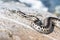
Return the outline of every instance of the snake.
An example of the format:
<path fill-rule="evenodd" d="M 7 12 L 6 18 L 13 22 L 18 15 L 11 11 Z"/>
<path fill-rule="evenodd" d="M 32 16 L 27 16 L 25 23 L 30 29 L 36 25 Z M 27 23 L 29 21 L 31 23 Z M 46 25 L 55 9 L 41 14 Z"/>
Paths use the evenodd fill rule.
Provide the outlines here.
<path fill-rule="evenodd" d="M 33 17 L 37 19 L 33 20 L 34 24 L 33 22 L 32 27 L 33 28 L 39 32 L 41 33 L 48 34 L 52 32 L 54 28 L 55 25 L 54 21 L 56 20 L 60 21 L 60 19 L 55 17 L 48 17 L 46 23 L 45 24 L 47 25 L 44 25 L 38 17 L 32 15 L 28 15 L 20 11 L 18 12 L 22 13 L 22 17 L 23 16 L 26 18 L 33 18 Z"/>
<path fill-rule="evenodd" d="M 48 23 L 45 25 L 41 24 L 40 26 L 39 23 L 40 25 L 39 21 L 34 21 L 35 24 L 39 26 L 38 27 L 37 29 L 39 30 L 36 30 L 42 33 L 47 34 L 48 34 L 52 32 L 54 28 L 55 24 L 56 23 L 52 22 L 56 20 L 60 21 L 60 19 L 58 18 L 52 17 L 48 17 L 46 22 Z M 52 20 L 53 20 L 53 21 L 52 21 Z"/>

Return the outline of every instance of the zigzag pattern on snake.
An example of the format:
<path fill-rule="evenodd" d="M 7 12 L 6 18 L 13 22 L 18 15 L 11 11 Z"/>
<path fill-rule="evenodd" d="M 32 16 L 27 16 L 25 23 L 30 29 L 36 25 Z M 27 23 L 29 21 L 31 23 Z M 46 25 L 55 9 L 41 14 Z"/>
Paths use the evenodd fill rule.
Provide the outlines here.
<path fill-rule="evenodd" d="M 48 17 L 46 23 L 47 21 L 47 25 L 42 25 L 44 24 L 40 21 L 42 20 L 38 20 L 40 19 L 38 18 L 37 17 L 32 15 L 28 15 L 20 11 L 18 12 L 22 13 L 22 17 L 23 16 L 26 18 L 35 17 L 36 19 L 35 21 L 34 19 L 34 23 L 32 27 L 33 28 L 39 32 L 46 34 L 48 34 L 52 32 L 54 28 L 54 22 L 51 20 L 56 20 L 60 21 L 60 19 L 53 17 Z"/>
<path fill-rule="evenodd" d="M 60 19 L 53 17 L 48 17 L 46 23 L 47 21 L 47 25 L 46 26 L 42 24 L 38 26 L 41 26 L 37 28 L 40 30 L 36 30 L 42 33 L 48 34 L 52 32 L 54 28 L 55 23 L 51 20 L 56 20 L 60 21 Z M 38 24 L 36 25 L 40 24 L 39 21 L 35 21 L 35 24 Z"/>

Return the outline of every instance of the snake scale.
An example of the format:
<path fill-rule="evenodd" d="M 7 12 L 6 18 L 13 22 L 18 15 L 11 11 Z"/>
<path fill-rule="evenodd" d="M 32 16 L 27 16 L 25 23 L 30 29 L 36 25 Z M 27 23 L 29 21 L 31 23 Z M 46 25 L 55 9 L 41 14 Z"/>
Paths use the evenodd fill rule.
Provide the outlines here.
<path fill-rule="evenodd" d="M 33 25 L 32 23 L 32 28 L 33 28 L 39 32 L 41 33 L 48 34 L 52 32 L 54 28 L 55 24 L 53 21 L 53 20 L 57 20 L 60 21 L 60 19 L 58 18 L 52 17 L 48 17 L 46 23 L 47 21 L 46 25 L 42 25 L 44 24 L 40 21 L 42 20 L 39 20 L 39 18 L 35 16 L 31 15 L 28 15 L 20 11 L 18 12 L 22 13 L 22 16 L 26 18 L 31 18 L 29 17 L 33 18 L 33 17 L 37 19 L 33 21 L 34 23 Z"/>

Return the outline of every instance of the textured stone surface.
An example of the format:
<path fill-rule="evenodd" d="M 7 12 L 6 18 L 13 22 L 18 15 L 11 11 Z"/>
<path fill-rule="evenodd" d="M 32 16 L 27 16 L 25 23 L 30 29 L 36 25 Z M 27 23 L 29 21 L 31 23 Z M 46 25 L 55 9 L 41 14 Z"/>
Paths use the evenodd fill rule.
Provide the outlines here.
<path fill-rule="evenodd" d="M 59 33 L 60 34 L 60 29 L 56 27 L 54 28 L 54 31 L 52 33 L 49 34 L 43 34 L 36 31 L 37 31 L 31 28 L 30 28 L 30 26 L 27 26 L 27 23 L 25 25 L 23 25 L 25 22 L 31 23 L 28 21 L 25 20 L 24 18 L 19 17 L 20 21 L 18 21 L 18 19 L 15 18 L 17 16 L 18 17 L 17 15 L 15 17 L 13 16 L 11 17 L 11 14 L 10 17 L 9 16 L 3 16 L 1 15 L 1 17 L 0 17 L 0 38 L 1 40 L 60 40 L 59 36 L 60 37 Z M 22 23 L 21 21 L 23 21 Z M 7 15 L 7 14 L 4 14 Z M 23 24 L 20 24 L 23 23 Z M 23 19 L 21 20 L 21 19 Z M 24 22 L 24 21 L 26 21 Z M 23 20 L 24 20 L 24 21 Z"/>
<path fill-rule="evenodd" d="M 28 28 L 26 28 L 23 26 L 14 22 L 4 19 L 0 19 L 0 39 L 3 40 L 50 40 L 48 39 L 52 40 L 50 38 L 43 36 L 43 34 L 37 32 Z"/>
<path fill-rule="evenodd" d="M 52 33 L 48 34 L 43 34 L 38 32 L 32 28 L 31 27 L 32 21 L 28 20 L 27 19 L 22 17 L 21 14 L 22 13 L 17 13 L 15 9 L 15 11 L 11 10 L 10 11 L 8 7 L 8 9 L 4 8 L 3 7 L 0 11 L 0 40 L 60 40 L 59 36 L 60 37 L 59 33 L 60 35 L 60 31 L 59 27 L 54 27 L 54 31 Z M 28 15 L 32 15 L 36 16 L 44 22 L 43 20 L 47 17 L 54 16 L 52 17 L 56 17 L 56 16 L 49 13 L 48 12 L 38 11 L 31 10 L 23 6 L 22 8 L 22 4 L 20 10 L 24 12 L 24 13 Z M 12 3 L 12 5 L 13 5 L 13 4 Z M 27 9 L 28 9 L 28 10 L 27 11 Z M 43 14 L 44 14 L 44 15 L 43 16 Z"/>

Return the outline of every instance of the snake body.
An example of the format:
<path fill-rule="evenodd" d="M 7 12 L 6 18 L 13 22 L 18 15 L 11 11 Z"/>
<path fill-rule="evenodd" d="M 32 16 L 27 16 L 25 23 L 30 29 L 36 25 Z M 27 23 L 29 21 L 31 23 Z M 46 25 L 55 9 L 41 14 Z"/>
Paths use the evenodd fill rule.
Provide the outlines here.
<path fill-rule="evenodd" d="M 39 30 L 36 30 L 42 33 L 47 34 L 48 34 L 52 32 L 54 28 L 54 24 L 56 24 L 51 20 L 56 20 L 60 21 L 60 19 L 53 17 L 48 17 L 47 20 L 47 25 L 46 26 L 42 24 L 38 26 L 41 26 L 37 28 Z M 35 21 L 35 24 L 37 24 L 37 25 L 41 23 L 37 23 L 39 21 Z"/>
<path fill-rule="evenodd" d="M 32 27 L 33 28 L 39 32 L 41 33 L 48 34 L 52 32 L 54 28 L 54 24 L 56 24 L 51 20 L 56 20 L 60 21 L 60 19 L 55 17 L 48 17 L 46 23 L 47 21 L 46 25 L 42 25 L 44 24 L 40 21 L 42 20 L 38 20 L 40 19 L 38 18 L 37 17 L 32 15 L 28 15 L 20 11 L 18 12 L 22 13 L 25 18 L 30 18 L 35 17 L 37 19 L 33 21 L 34 23 Z"/>

